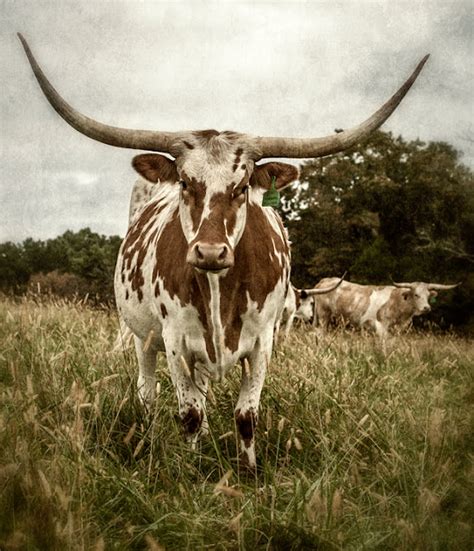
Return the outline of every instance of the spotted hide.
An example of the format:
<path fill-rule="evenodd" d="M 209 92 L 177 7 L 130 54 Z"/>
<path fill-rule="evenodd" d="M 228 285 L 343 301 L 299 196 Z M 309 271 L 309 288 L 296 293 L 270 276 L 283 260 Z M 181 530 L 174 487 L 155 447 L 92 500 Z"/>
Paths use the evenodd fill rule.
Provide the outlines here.
<path fill-rule="evenodd" d="M 207 429 L 206 396 L 209 377 L 219 380 L 239 361 L 243 364 L 242 382 L 235 412 L 241 443 L 242 458 L 250 467 L 255 468 L 254 436 L 260 396 L 273 344 L 273 329 L 281 314 L 289 283 L 289 248 L 286 233 L 277 214 L 269 207 L 262 208 L 262 196 L 274 181 L 277 189 L 282 189 L 298 177 L 296 167 L 277 162 L 256 163 L 276 158 L 317 158 L 348 149 L 382 125 L 397 107 L 415 81 L 428 57 L 423 58 L 397 92 L 361 124 L 333 135 L 311 138 L 255 136 L 236 132 L 139 130 L 114 127 L 85 116 L 65 101 L 47 79 L 23 37 L 18 35 L 39 85 L 54 110 L 71 126 L 88 137 L 112 146 L 152 152 L 134 157 L 133 166 L 143 180 L 135 187 L 130 212 L 130 226 L 119 253 L 115 277 L 115 294 L 122 321 L 133 331 L 139 366 L 138 391 L 142 401 L 150 407 L 155 397 L 155 361 L 158 350 L 165 350 L 171 376 L 178 398 L 179 412 L 187 438 L 193 443 Z"/>
<path fill-rule="evenodd" d="M 459 285 L 446 285 L 420 282 L 404 283 L 396 283 L 392 286 L 374 286 L 345 282 L 330 295 L 316 297 L 315 306 L 319 328 L 322 333 L 328 332 L 331 321 L 336 321 L 349 324 L 354 327 L 374 331 L 379 337 L 383 338 L 397 330 L 405 330 L 411 324 L 413 317 L 428 313 L 431 309 L 429 300 L 437 295 L 437 290 L 451 289 Z M 325 278 L 319 282 L 316 288 L 334 283 L 337 278 Z"/>
<path fill-rule="evenodd" d="M 298 175 L 296 167 L 279 163 L 268 163 L 254 167 L 238 139 L 229 134 L 188 135 L 185 160 L 178 164 L 160 155 L 140 155 L 134 159 L 133 166 L 142 177 L 133 190 L 130 227 L 120 250 L 115 277 L 116 300 L 121 317 L 134 333 L 139 365 L 138 391 L 143 403 L 151 405 L 154 401 L 156 352 L 165 351 L 178 398 L 180 416 L 189 439 L 193 441 L 207 429 L 205 401 L 209 377 L 220 381 L 237 362 L 247 360 L 249 369 L 243 369 L 241 391 L 236 406 L 236 421 L 241 434 L 244 459 L 251 466 L 255 464 L 254 430 L 257 420 L 258 405 L 266 368 L 271 356 L 273 327 L 280 316 L 289 278 L 289 247 L 285 231 L 275 210 L 261 206 L 262 196 L 273 178 L 280 189 L 292 182 Z M 143 206 L 137 205 L 137 192 L 146 186 L 146 181 L 157 188 L 146 196 Z M 210 172 L 209 165 L 220 170 Z"/>

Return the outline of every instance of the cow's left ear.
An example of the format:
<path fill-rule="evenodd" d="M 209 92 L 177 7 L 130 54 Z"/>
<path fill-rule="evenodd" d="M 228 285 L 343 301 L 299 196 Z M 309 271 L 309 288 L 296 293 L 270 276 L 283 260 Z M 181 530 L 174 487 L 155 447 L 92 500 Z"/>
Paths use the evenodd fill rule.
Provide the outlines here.
<path fill-rule="evenodd" d="M 256 187 L 260 187 L 266 190 L 270 189 L 272 180 L 275 177 L 275 186 L 278 191 L 280 191 L 299 178 L 299 169 L 293 165 L 277 162 L 270 162 L 256 166 L 251 176 L 250 181 L 251 186 Z"/>
<path fill-rule="evenodd" d="M 151 183 L 164 182 L 178 182 L 179 178 L 175 163 L 173 161 L 162 155 L 156 154 L 141 154 L 133 158 L 132 163 L 133 168 L 144 178 Z"/>
<path fill-rule="evenodd" d="M 429 293 L 430 297 L 436 297 L 438 294 L 436 290 L 430 290 Z"/>

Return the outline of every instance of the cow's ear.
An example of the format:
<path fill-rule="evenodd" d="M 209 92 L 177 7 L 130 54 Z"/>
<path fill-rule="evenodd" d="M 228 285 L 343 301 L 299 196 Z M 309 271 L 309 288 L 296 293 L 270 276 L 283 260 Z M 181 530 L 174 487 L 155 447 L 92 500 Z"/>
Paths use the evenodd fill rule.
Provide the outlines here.
<path fill-rule="evenodd" d="M 436 297 L 438 294 L 436 290 L 430 290 L 429 293 L 430 297 Z"/>
<path fill-rule="evenodd" d="M 271 186 L 272 179 L 275 178 L 275 188 L 280 191 L 297 179 L 299 175 L 299 171 L 297 167 L 289 164 L 277 162 L 271 162 L 256 166 L 250 180 L 251 185 L 257 187 L 257 186 L 268 190 Z"/>
<path fill-rule="evenodd" d="M 133 168 L 144 178 L 151 183 L 164 182 L 177 182 L 179 179 L 175 163 L 173 161 L 162 155 L 154 154 L 141 154 L 133 158 L 132 163 Z"/>
<path fill-rule="evenodd" d="M 308 297 L 308 293 L 304 290 L 302 290 L 300 294 L 302 300 L 306 299 Z"/>

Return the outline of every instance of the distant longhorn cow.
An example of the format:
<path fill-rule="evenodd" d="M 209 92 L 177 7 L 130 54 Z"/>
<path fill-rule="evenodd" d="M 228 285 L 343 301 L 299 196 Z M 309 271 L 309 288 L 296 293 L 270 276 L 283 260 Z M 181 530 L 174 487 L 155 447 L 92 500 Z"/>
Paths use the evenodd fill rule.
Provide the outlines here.
<path fill-rule="evenodd" d="M 253 136 L 236 132 L 211 130 L 174 132 L 123 129 L 106 125 L 84 116 L 63 100 L 44 75 L 23 37 L 19 36 L 38 82 L 53 108 L 74 128 L 93 139 L 113 146 L 159 152 L 135 156 L 132 165 L 140 176 L 159 189 L 135 216 L 120 249 L 116 268 L 115 285 L 116 302 L 121 316 L 134 334 L 139 367 L 138 390 L 142 402 L 151 406 L 155 397 L 155 364 L 157 351 L 164 350 L 179 403 L 179 412 L 187 438 L 194 444 L 207 425 L 205 404 L 209 376 L 219 380 L 239 361 L 243 364 L 241 387 L 235 411 L 236 423 L 240 434 L 242 461 L 255 469 L 254 435 L 261 392 L 273 345 L 273 329 L 281 314 L 289 283 L 290 255 L 287 234 L 278 215 L 272 208 L 262 207 L 262 197 L 273 183 L 281 191 L 297 178 L 298 172 L 294 166 L 277 162 L 256 165 L 257 161 L 270 158 L 315 158 L 343 151 L 365 138 L 388 118 L 414 83 L 428 56 L 420 62 L 411 76 L 391 98 L 367 120 L 358 126 L 326 137 L 309 139 Z"/>
<path fill-rule="evenodd" d="M 401 330 L 406 329 L 412 321 L 413 317 L 427 313 L 431 310 L 429 299 L 437 295 L 437 290 L 444 290 L 456 288 L 460 284 L 448 285 L 421 282 L 405 283 L 396 283 L 392 286 L 383 286 L 361 285 L 354 283 L 345 282 L 331 295 L 319 297 L 315 305 L 320 331 L 324 333 L 327 331 L 332 320 L 339 320 L 358 328 L 373 330 L 379 337 L 383 338 L 396 329 Z M 336 278 L 325 278 L 317 286 L 330 285 Z"/>
<path fill-rule="evenodd" d="M 286 297 L 283 311 L 281 319 L 277 323 L 275 329 L 275 345 L 277 344 L 280 330 L 281 323 L 285 323 L 283 333 L 285 339 L 288 337 L 295 319 L 299 319 L 306 322 L 312 322 L 314 314 L 315 302 L 315 296 L 329 293 L 336 289 L 342 282 L 345 276 L 345 273 L 336 283 L 326 288 L 299 289 L 290 284 Z"/>

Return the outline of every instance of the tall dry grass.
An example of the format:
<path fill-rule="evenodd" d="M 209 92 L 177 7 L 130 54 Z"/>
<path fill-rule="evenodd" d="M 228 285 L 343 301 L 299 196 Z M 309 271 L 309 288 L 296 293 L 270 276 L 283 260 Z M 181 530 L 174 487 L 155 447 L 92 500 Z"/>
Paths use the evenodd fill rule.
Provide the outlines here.
<path fill-rule="evenodd" d="M 395 338 L 384 346 L 373 338 L 341 332 L 317 343 L 313 331 L 299 328 L 275 352 L 262 397 L 257 444 L 259 471 L 256 479 L 239 476 L 235 457 L 237 448 L 233 412 L 239 385 L 238 371 L 221 385 L 214 384 L 209 395 L 210 435 L 194 453 L 184 443 L 176 417 L 177 406 L 164 359 L 160 357 L 157 368 L 161 388 L 154 412 L 146 416 L 139 406 L 135 390 L 136 362 L 132 350 L 111 352 L 118 324 L 114 315 L 63 302 L 1 301 L 0 305 L 1 334 L 0 371 L 0 548 L 8 550 L 33 549 L 224 549 L 383 549 L 456 550 L 472 548 L 473 458 L 472 418 L 474 343 L 450 335 L 436 336 L 414 334 Z"/>

